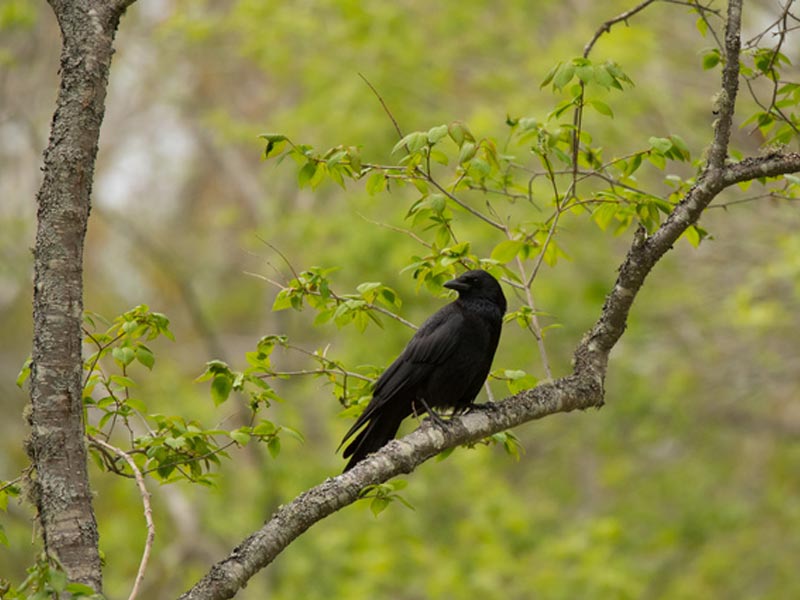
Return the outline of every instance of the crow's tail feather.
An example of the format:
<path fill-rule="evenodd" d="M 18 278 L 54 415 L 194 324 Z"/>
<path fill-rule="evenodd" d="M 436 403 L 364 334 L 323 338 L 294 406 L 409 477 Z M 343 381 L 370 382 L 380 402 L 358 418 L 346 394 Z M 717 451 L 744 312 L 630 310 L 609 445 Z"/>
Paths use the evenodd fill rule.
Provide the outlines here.
<path fill-rule="evenodd" d="M 372 416 L 367 425 L 345 449 L 343 453 L 344 458 L 351 457 L 345 468 L 344 472 L 349 470 L 368 455 L 380 449 L 395 436 L 400 425 L 406 415 L 383 412 L 378 412 Z"/>

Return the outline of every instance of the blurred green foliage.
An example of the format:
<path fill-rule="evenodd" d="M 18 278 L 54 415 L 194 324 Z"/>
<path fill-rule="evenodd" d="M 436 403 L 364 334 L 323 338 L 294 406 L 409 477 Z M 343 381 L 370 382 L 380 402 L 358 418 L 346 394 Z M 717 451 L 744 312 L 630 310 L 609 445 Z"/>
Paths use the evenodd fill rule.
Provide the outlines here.
<path fill-rule="evenodd" d="M 405 157 L 393 124 L 360 73 L 373 85 L 401 127 L 411 154 L 441 143 L 453 171 L 479 156 L 494 176 L 492 155 L 478 141 L 520 135 L 569 172 L 571 123 L 578 86 L 587 86 L 582 165 L 624 157 L 614 177 L 633 178 L 649 195 L 630 197 L 630 205 L 602 202 L 578 218 L 565 219 L 558 231 L 559 260 L 545 261 L 532 287 L 554 377 L 568 372 L 572 348 L 596 317 L 627 243 L 626 227 L 641 221 L 651 229 L 690 184 L 710 137 L 720 57 L 713 47 L 722 22 L 711 12 L 702 20 L 685 6 L 657 3 L 599 39 L 588 62 L 576 58 L 601 23 L 631 6 L 624 2 L 393 3 L 328 2 L 278 3 L 232 0 L 134 5 L 122 21 L 112 73 L 86 253 L 86 307 L 96 313 L 131 317 L 165 313 L 175 340 L 129 338 L 121 345 L 86 343 L 86 357 L 105 347 L 108 370 L 95 384 L 110 393 L 101 409 L 163 415 L 152 433 L 132 420 L 133 437 L 152 444 L 151 463 L 169 466 L 201 432 L 228 437 L 230 460 L 211 468 L 211 489 L 154 470 L 168 486 L 148 479 L 158 534 L 141 597 L 174 598 L 280 505 L 343 467 L 333 451 L 352 413 L 368 396 L 368 381 L 401 350 L 411 330 L 373 305 L 418 324 L 437 307 L 442 261 L 483 260 L 499 271 L 518 257 L 535 261 L 547 205 L 508 201 L 507 215 L 521 230 L 509 238 L 411 183 L 401 189 L 378 168 L 342 189 L 329 174 L 343 164 L 342 183 L 368 165 L 392 165 Z M 800 468 L 796 316 L 800 302 L 799 219 L 790 199 L 797 181 L 787 177 L 784 188 L 754 185 L 724 194 L 695 231 L 650 275 L 611 363 L 603 411 L 551 417 L 514 431 L 525 451 L 514 461 L 503 448 L 479 445 L 427 463 L 402 483 L 368 491 L 368 499 L 317 524 L 252 581 L 239 598 L 311 598 L 785 598 L 800 595 L 795 558 L 800 554 Z M 57 28 L 46 7 L 3 1 L 0 16 L 4 37 L 0 163 L 4 176 L 0 209 L 0 324 L 3 329 L 0 478 L 12 481 L 28 464 L 23 448 L 25 395 L 13 383 L 30 349 L 30 270 L 39 154 L 46 141 L 53 99 L 29 88 L 56 90 Z M 750 156 L 769 143 L 797 144 L 792 127 L 796 57 L 790 44 L 777 55 L 745 47 L 745 75 L 758 98 L 775 97 L 785 119 L 742 92 L 732 150 Z M 93 474 L 108 597 L 129 593 L 145 536 L 140 497 L 131 480 L 97 470 Z M 546 376 L 529 325 L 529 301 L 515 293 L 490 388 L 498 399 L 517 381 L 533 382 Z M 30 512 L 23 480 L 1 494 L 0 579 L 23 582 L 40 549 L 31 543 Z M 298 165 L 258 160 L 287 140 L 308 146 Z M 746 4 L 747 32 L 777 17 L 771 4 Z M 407 265 L 427 265 L 434 284 L 420 287 Z M 276 431 L 302 431 L 302 443 L 285 439 L 276 460 Z M 551 182 L 543 176 L 533 196 L 552 200 Z M 272 427 L 251 422 L 254 402 Z M 120 370 L 136 363 L 133 390 Z M 447 238 L 446 219 L 455 219 L 458 241 Z M 109 439 L 122 447 L 129 436 L 123 429 Z M 47 564 L 31 573 L 48 585 Z M 438 247 L 428 253 L 408 231 Z M 159 312 L 125 312 L 145 302 Z M 397 493 L 415 510 L 385 499 Z M 603 186 L 586 185 L 602 201 Z"/>

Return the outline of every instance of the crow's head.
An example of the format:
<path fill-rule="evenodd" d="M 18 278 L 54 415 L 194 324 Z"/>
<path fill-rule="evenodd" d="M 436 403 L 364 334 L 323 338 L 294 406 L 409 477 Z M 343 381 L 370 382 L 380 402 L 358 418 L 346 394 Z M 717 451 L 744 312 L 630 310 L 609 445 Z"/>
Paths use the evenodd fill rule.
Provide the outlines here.
<path fill-rule="evenodd" d="M 483 270 L 471 270 L 462 274 L 457 278 L 445 283 L 444 287 L 455 290 L 459 293 L 459 298 L 465 300 L 476 299 L 489 300 L 502 309 L 503 314 L 506 309 L 506 300 L 499 282 L 490 274 Z"/>

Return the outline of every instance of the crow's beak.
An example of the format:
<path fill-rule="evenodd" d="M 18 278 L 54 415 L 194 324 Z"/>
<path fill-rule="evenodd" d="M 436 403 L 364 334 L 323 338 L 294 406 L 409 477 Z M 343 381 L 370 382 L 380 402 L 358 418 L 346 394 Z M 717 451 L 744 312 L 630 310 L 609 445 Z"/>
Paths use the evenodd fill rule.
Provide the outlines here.
<path fill-rule="evenodd" d="M 443 287 L 461 292 L 469 290 L 469 285 L 462 281 L 458 279 L 453 279 L 443 284 Z"/>

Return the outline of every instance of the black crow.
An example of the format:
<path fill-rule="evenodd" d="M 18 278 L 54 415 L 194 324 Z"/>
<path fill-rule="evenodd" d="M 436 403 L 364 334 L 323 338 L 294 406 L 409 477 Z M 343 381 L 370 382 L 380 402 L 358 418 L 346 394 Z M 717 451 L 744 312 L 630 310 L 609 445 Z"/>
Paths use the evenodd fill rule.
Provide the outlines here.
<path fill-rule="evenodd" d="M 435 421 L 439 419 L 432 409 L 451 408 L 455 414 L 471 407 L 489 372 L 498 343 L 507 302 L 498 281 L 485 270 L 470 270 L 443 285 L 458 292 L 458 299 L 440 309 L 419 328 L 404 350 L 378 379 L 370 403 L 344 437 L 342 445 L 362 426 L 367 425 L 344 450 L 343 458 L 351 457 L 344 471 L 350 469 L 369 454 L 378 450 L 394 437 L 402 421 L 412 414 L 420 415 L 428 412 Z"/>

